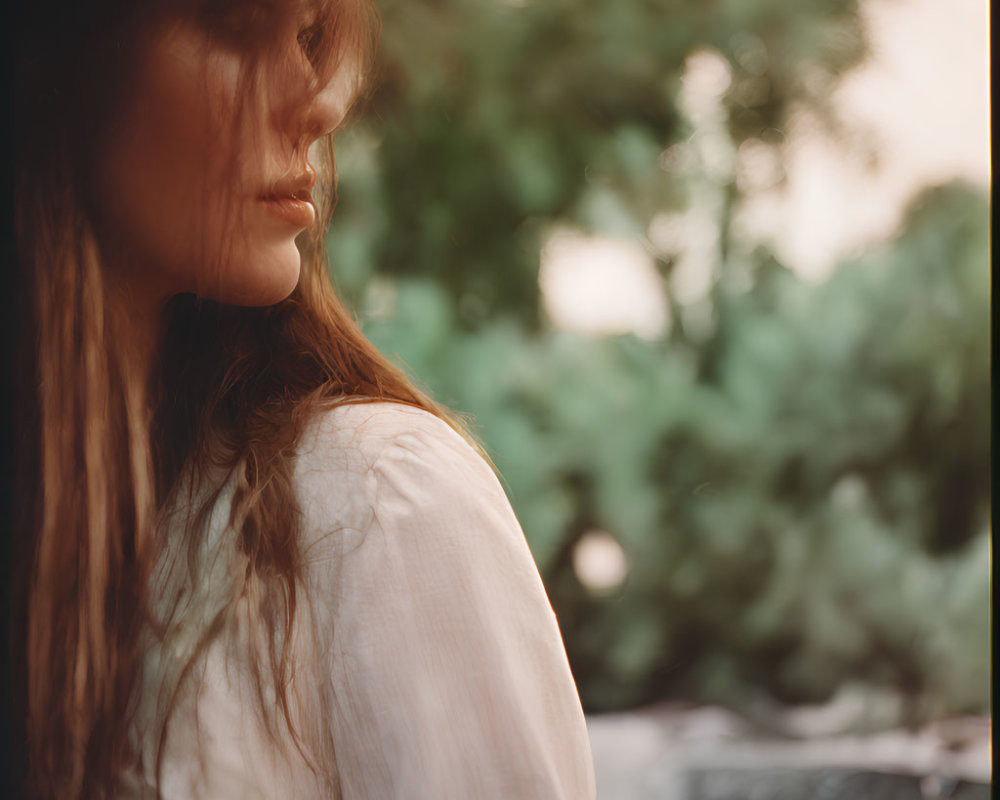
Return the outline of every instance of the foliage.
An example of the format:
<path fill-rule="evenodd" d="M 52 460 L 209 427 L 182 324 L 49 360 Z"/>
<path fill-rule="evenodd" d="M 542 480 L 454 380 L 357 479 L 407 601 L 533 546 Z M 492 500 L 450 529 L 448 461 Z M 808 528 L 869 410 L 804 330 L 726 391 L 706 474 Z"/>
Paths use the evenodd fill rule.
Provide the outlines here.
<path fill-rule="evenodd" d="M 663 0 L 553 0 L 518 4 L 492 0 L 383 0 L 383 67 L 367 122 L 344 137 L 342 196 L 352 198 L 331 241 L 334 263 L 352 262 L 337 282 L 346 295 L 356 299 L 371 274 L 430 277 L 447 291 L 462 326 L 471 329 L 499 313 L 513 314 L 528 327 L 538 327 L 537 255 L 547 221 L 570 221 L 592 228 L 607 224 L 607 207 L 619 209 L 623 224 L 641 232 L 656 212 L 685 205 L 686 186 L 656 166 L 660 152 L 695 133 L 678 106 L 684 60 L 698 48 L 715 48 L 731 65 L 734 75 L 727 97 L 734 143 L 776 132 L 787 109 L 795 102 L 819 103 L 836 74 L 861 58 L 863 41 L 852 0 L 733 0 L 704 3 Z M 370 162 L 371 170 L 353 169 L 355 159 Z"/>
<path fill-rule="evenodd" d="M 615 709 L 673 695 L 745 706 L 760 691 L 791 701 L 819 700 L 850 681 L 893 685 L 915 700 L 914 716 L 983 709 L 986 700 L 988 632 L 986 202 L 964 185 L 929 190 L 914 204 L 896 241 L 843 266 L 822 286 L 806 286 L 763 248 L 738 253 L 729 244 L 729 213 L 741 194 L 731 173 L 711 176 L 704 166 L 664 172 L 661 154 L 701 135 L 681 96 L 682 70 L 690 53 L 709 47 L 729 64 L 732 78 L 721 100 L 729 152 L 751 138 L 780 150 L 779 131 L 791 107 L 809 102 L 818 110 L 836 75 L 863 55 L 853 3 L 816 0 L 794 4 L 764 0 L 697 3 L 674 0 L 555 0 L 523 4 L 384 1 L 384 82 L 373 102 L 373 116 L 341 148 L 341 204 L 329 242 L 334 279 L 358 309 L 369 338 L 402 362 L 446 404 L 469 413 L 504 479 L 557 611 L 586 708 Z M 545 232 L 558 223 L 624 234 L 646 231 L 655 214 L 694 206 L 708 174 L 723 195 L 720 260 L 698 332 L 670 293 L 671 259 L 659 259 L 676 323 L 662 339 L 585 338 L 550 329 L 539 312 L 538 257 Z M 610 594 L 594 594 L 581 585 L 571 566 L 574 544 L 591 528 L 611 532 L 631 563 L 626 584 Z"/>

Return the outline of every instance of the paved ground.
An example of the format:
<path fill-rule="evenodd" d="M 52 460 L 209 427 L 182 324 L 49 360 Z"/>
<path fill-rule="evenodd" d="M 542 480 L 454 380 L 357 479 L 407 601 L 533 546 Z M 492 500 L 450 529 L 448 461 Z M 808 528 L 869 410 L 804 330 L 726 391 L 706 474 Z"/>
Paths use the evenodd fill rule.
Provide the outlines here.
<path fill-rule="evenodd" d="M 689 708 L 665 705 L 626 714 L 592 716 L 588 718 L 600 800 L 928 800 L 939 797 L 954 800 L 985 800 L 990 796 L 990 719 L 970 717 L 941 721 L 915 732 L 898 729 L 872 733 L 829 732 L 804 738 L 800 729 L 812 726 L 814 733 L 824 727 L 807 717 L 791 715 L 780 721 L 783 733 L 761 733 L 761 728 L 726 710 L 711 707 Z"/>

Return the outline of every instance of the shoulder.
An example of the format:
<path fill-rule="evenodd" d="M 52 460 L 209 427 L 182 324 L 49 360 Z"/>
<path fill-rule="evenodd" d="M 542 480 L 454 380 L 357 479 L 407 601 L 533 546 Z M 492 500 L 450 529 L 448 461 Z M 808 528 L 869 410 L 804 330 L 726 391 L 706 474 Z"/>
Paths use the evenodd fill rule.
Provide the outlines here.
<path fill-rule="evenodd" d="M 444 420 L 422 409 L 394 402 L 348 403 L 317 413 L 307 425 L 299 444 L 294 474 L 295 489 L 304 515 L 306 533 L 325 535 L 335 528 L 354 530 L 371 528 L 378 518 L 386 519 L 394 512 L 409 517 L 435 515 L 435 509 L 448 508 L 453 515 L 460 506 L 496 503 L 510 507 L 490 465 L 467 441 Z"/>
<path fill-rule="evenodd" d="M 323 654 L 322 707 L 338 710 L 326 715 L 344 796 L 390 798 L 582 798 L 595 796 L 586 726 L 554 614 L 520 526 L 495 474 L 485 460 L 449 425 L 425 411 L 382 403 L 334 409 L 316 419 L 304 444 L 300 466 L 305 530 L 313 536 L 306 574 L 314 630 L 305 638 Z"/>
<path fill-rule="evenodd" d="M 314 467 L 325 468 L 342 462 L 345 458 L 373 462 L 388 450 L 418 444 L 434 444 L 435 453 L 440 449 L 453 451 L 456 456 L 482 460 L 460 434 L 442 419 L 423 409 L 397 402 L 377 401 L 342 404 L 315 414 L 306 427 L 299 446 L 299 462 L 305 468 Z"/>
<path fill-rule="evenodd" d="M 344 404 L 315 414 L 306 427 L 299 444 L 295 472 L 296 480 L 305 490 L 310 488 L 311 477 L 318 477 L 328 490 L 330 477 L 351 481 L 374 471 L 395 473 L 408 471 L 417 474 L 475 471 L 493 473 L 483 458 L 448 422 L 423 409 L 399 403 L 380 401 L 376 402 Z"/>

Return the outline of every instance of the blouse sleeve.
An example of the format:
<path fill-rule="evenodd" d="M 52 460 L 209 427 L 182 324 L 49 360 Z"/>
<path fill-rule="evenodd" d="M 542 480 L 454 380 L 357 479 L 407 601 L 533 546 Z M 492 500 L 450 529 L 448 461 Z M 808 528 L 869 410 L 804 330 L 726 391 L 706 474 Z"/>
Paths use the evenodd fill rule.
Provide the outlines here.
<path fill-rule="evenodd" d="M 325 655 L 329 677 L 330 737 L 344 800 L 416 800 L 585 799 L 595 797 L 593 767 L 585 722 L 556 619 L 520 527 L 494 472 L 449 426 L 428 413 L 395 405 L 390 424 L 378 423 L 381 444 L 366 462 L 360 487 L 346 503 L 370 509 L 353 531 L 344 526 L 326 533 L 342 544 L 321 572 L 320 590 L 329 593 L 331 637 Z M 339 466 L 325 476 L 322 469 L 311 475 L 313 510 L 333 508 L 323 498 L 322 479 L 334 479 Z M 328 486 L 327 498 L 337 494 L 335 486 Z"/>

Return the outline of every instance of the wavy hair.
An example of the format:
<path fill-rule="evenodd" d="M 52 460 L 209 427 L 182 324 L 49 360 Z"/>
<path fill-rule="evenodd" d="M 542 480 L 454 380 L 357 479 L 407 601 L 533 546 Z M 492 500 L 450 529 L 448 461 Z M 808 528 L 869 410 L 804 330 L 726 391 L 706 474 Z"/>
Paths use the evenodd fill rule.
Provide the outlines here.
<path fill-rule="evenodd" d="M 419 390 L 367 341 L 334 292 L 327 270 L 324 237 L 333 209 L 332 139 L 326 147 L 328 165 L 318 223 L 301 237 L 302 271 L 293 295 L 269 308 L 237 308 L 181 294 L 169 302 L 163 321 L 165 334 L 151 383 L 144 386 L 131 362 L 117 305 L 108 293 L 89 190 L 95 153 L 115 112 L 128 95 L 129 66 L 141 54 L 148 32 L 169 13 L 199 13 L 208 5 L 226 9 L 249 0 L 63 0 L 22 9 L 17 36 L 15 102 L 15 177 L 19 291 L 24 299 L 19 327 L 19 454 L 14 635 L 27 784 L 31 796 L 45 798 L 113 797 L 122 769 L 139 757 L 128 733 L 143 692 L 143 658 L 150 640 L 163 635 L 152 609 L 150 582 L 162 550 L 163 510 L 181 502 L 182 486 L 197 486 L 219 467 L 233 479 L 231 528 L 246 571 L 241 592 L 254 580 L 267 587 L 266 601 L 256 605 L 271 639 L 255 679 L 279 688 L 276 712 L 294 732 L 287 693 L 291 663 L 287 630 L 296 611 L 301 558 L 297 543 L 299 514 L 292 481 L 295 447 L 309 418 L 318 408 L 346 402 L 392 400 L 428 409 L 461 431 L 461 424 Z M 352 47 L 363 72 L 370 71 L 378 25 L 368 0 L 315 2 L 330 59 Z M 201 496 L 181 548 L 193 553 L 206 515 L 219 495 Z M 218 626 L 209 623 L 188 664 Z M 169 706 L 160 720 L 162 742 Z"/>

